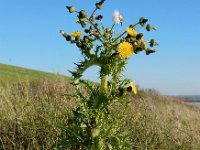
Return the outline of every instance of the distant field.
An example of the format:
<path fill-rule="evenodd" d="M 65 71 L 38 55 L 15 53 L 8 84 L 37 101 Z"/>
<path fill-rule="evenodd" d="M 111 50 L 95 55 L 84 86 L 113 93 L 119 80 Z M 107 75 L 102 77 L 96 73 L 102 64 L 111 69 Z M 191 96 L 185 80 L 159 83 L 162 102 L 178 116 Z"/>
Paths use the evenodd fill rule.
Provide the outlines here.
<path fill-rule="evenodd" d="M 71 78 L 65 77 L 66 76 L 50 73 L 45 72 L 41 71 L 38 71 L 30 69 L 28 69 L 20 67 L 13 66 L 4 64 L 0 64 L 0 82 L 3 83 L 16 82 L 23 81 L 21 82 L 30 81 L 34 81 L 50 79 L 55 79 L 59 77 L 63 77 L 64 79 L 68 80 Z"/>

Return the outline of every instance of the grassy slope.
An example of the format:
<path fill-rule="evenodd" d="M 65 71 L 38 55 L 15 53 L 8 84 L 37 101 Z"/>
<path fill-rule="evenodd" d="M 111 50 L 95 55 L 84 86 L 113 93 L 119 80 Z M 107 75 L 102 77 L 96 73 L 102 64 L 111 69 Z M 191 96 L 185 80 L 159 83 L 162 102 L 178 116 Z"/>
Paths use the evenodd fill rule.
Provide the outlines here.
<path fill-rule="evenodd" d="M 73 88 L 66 82 L 60 78 L 57 80 L 39 81 L 43 77 L 51 79 L 57 77 L 52 74 L 34 71 L 21 68 L 4 65 L 0 65 L 0 79 L 11 82 L 5 86 L 0 86 L 0 149 L 52 149 L 52 143 L 55 143 L 59 131 L 57 127 L 58 122 L 64 123 L 65 122 L 75 106 L 74 100 L 69 97 L 63 95 L 64 93 L 73 93 Z M 133 149 L 141 150 L 146 149 L 164 149 L 177 150 L 200 149 L 200 111 L 199 107 L 185 104 L 177 101 L 173 101 L 170 98 L 161 96 L 154 91 L 145 91 L 136 96 L 132 95 L 128 96 L 131 101 L 130 105 L 128 118 L 121 130 L 128 130 L 131 134 L 131 138 Z M 29 82 L 12 85 L 12 82 L 22 80 L 30 80 L 34 79 L 38 81 L 31 85 Z M 119 108 L 114 109 L 119 111 Z"/>
<path fill-rule="evenodd" d="M 42 71 L 38 71 L 30 69 L 27 69 L 20 67 L 13 66 L 4 64 L 0 64 L 0 82 L 4 82 L 5 83 L 10 82 L 27 81 L 35 81 L 49 79 L 54 79 L 58 77 L 55 74 L 51 73 L 44 72 Z M 66 81 L 68 79 L 70 79 L 66 77 Z"/>

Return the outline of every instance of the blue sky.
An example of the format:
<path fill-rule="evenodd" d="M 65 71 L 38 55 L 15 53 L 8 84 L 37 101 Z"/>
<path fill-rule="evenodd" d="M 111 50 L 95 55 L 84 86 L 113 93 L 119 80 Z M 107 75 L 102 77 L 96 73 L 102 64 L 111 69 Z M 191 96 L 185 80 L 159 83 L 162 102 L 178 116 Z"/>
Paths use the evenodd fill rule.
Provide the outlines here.
<path fill-rule="evenodd" d="M 121 1 L 107 0 L 102 11 L 98 12 L 104 15 L 104 21 L 107 27 L 112 26 L 112 12 L 116 9 L 120 11 L 124 18 L 123 27 L 117 26 L 115 31 L 123 31 L 129 24 L 136 23 L 140 17 L 145 17 L 149 19 L 149 23 L 157 27 L 157 31 L 149 33 L 145 33 L 145 39 L 156 38 L 159 44 L 157 53 L 153 55 L 147 56 L 143 53 L 138 55 L 134 55 L 129 59 L 127 67 L 124 73 L 125 76 L 131 79 L 142 88 L 153 88 L 157 90 L 162 94 L 167 94 L 200 95 L 200 45 L 199 47 L 200 39 L 200 8 L 200 0 L 170 0 L 166 1 L 156 0 L 145 0 L 141 1 L 131 0 L 125 0 Z M 1 0 L 0 9 L 0 63 L 9 64 L 46 71 L 51 72 L 58 72 L 63 74 L 70 75 L 67 70 L 71 70 L 75 67 L 72 63 L 82 59 L 79 50 L 73 45 L 68 44 L 59 33 L 59 29 L 64 29 L 68 34 L 75 30 L 81 30 L 80 26 L 74 23 L 76 16 L 68 13 L 65 7 L 67 5 L 74 5 L 78 10 L 85 9 L 92 13 L 96 1 L 90 0 L 42 0 Z M 98 68 L 93 67 L 85 73 L 85 78 L 95 80 L 97 80 L 97 76 Z"/>

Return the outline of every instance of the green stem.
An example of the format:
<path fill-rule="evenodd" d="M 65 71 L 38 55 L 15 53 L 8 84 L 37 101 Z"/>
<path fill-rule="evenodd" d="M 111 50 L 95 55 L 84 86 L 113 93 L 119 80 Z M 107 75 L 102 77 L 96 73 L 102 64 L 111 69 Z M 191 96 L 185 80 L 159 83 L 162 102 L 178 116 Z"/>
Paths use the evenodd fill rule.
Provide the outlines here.
<path fill-rule="evenodd" d="M 100 38 L 102 37 L 101 30 L 97 27 L 95 26 L 93 22 L 89 20 L 89 23 L 96 29 L 100 36 L 99 39 L 102 43 L 104 46 L 104 41 Z"/>
<path fill-rule="evenodd" d="M 102 93 L 106 93 L 107 91 L 107 85 L 108 79 L 108 75 L 102 75 L 101 78 L 101 85 L 100 90 Z"/>
<path fill-rule="evenodd" d="M 115 23 L 114 23 L 111 28 L 112 31 L 115 25 Z"/>
<path fill-rule="evenodd" d="M 90 17 L 90 18 L 93 17 L 94 13 L 96 12 L 97 8 L 95 8 Z"/>

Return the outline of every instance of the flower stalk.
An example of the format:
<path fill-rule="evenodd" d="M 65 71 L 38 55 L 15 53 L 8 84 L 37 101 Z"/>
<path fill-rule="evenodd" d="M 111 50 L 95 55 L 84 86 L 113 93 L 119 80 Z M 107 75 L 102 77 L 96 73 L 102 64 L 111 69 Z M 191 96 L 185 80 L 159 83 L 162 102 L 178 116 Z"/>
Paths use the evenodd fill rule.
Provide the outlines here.
<path fill-rule="evenodd" d="M 102 74 L 101 79 L 100 92 L 102 93 L 106 93 L 107 91 L 108 75 L 103 75 Z"/>

